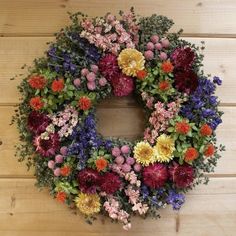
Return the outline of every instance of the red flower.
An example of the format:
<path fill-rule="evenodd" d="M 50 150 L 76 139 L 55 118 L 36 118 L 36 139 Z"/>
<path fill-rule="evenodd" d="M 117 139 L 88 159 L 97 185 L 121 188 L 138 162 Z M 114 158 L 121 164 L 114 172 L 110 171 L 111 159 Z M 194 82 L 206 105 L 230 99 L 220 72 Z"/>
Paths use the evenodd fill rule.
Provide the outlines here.
<path fill-rule="evenodd" d="M 210 157 L 210 156 L 214 155 L 215 151 L 215 148 L 213 144 L 208 144 L 205 149 L 204 154 L 206 157 Z"/>
<path fill-rule="evenodd" d="M 44 105 L 44 103 L 39 96 L 35 97 L 34 97 L 30 99 L 30 105 L 32 109 L 36 110 L 40 110 Z"/>
<path fill-rule="evenodd" d="M 52 83 L 51 88 L 53 92 L 61 92 L 64 88 L 64 80 L 62 79 L 55 79 Z"/>
<path fill-rule="evenodd" d="M 192 65 L 194 61 L 195 57 L 194 51 L 189 47 L 185 47 L 187 48 L 179 48 L 175 49 L 173 53 L 171 55 L 171 59 L 175 66 L 179 68 L 181 68 L 185 70 L 187 69 L 188 70 Z"/>
<path fill-rule="evenodd" d="M 142 172 L 143 178 L 143 180 L 144 184 L 151 188 L 155 189 L 164 186 L 168 178 L 168 172 L 167 168 L 164 164 L 156 163 L 157 164 L 150 165 L 146 167 L 143 168 L 143 174 Z"/>
<path fill-rule="evenodd" d="M 84 96 L 80 98 L 78 102 L 78 105 L 80 109 L 86 111 L 84 110 L 89 110 L 92 104 L 91 105 L 91 101 L 90 98 L 89 98 L 85 96 Z"/>
<path fill-rule="evenodd" d="M 170 87 L 170 85 L 168 81 L 163 81 L 159 82 L 159 85 L 158 86 L 161 91 L 165 91 L 169 89 Z"/>
<path fill-rule="evenodd" d="M 56 200 L 62 203 L 64 203 L 66 199 L 67 196 L 65 192 L 58 192 L 56 196 Z"/>
<path fill-rule="evenodd" d="M 198 151 L 194 148 L 192 147 L 191 147 L 187 149 L 184 155 L 184 159 L 186 162 L 190 162 L 196 159 L 199 155 Z"/>
<path fill-rule="evenodd" d="M 178 122 L 176 123 L 175 128 L 177 133 L 187 135 L 191 128 L 189 124 L 184 120 L 185 121 Z"/>
<path fill-rule="evenodd" d="M 166 61 L 162 63 L 161 68 L 164 73 L 169 73 L 173 72 L 174 67 L 170 61 Z"/>
<path fill-rule="evenodd" d="M 137 72 L 137 78 L 141 80 L 143 80 L 145 77 L 146 79 L 146 77 L 148 74 L 146 70 L 141 70 Z"/>
<path fill-rule="evenodd" d="M 188 164 L 178 165 L 180 164 L 175 163 L 174 166 L 170 167 L 169 171 L 170 173 L 171 178 L 175 185 L 179 188 L 184 188 L 188 187 L 192 184 L 194 177 L 194 170 L 192 166 Z"/>
<path fill-rule="evenodd" d="M 44 77 L 39 75 L 35 75 L 31 77 L 30 78 L 28 81 L 28 82 L 32 88 L 37 89 L 41 89 L 45 87 L 46 83 L 46 81 Z"/>
<path fill-rule="evenodd" d="M 120 72 L 119 65 L 118 67 L 117 57 L 113 54 L 106 54 L 104 57 L 103 56 L 99 62 L 99 69 L 102 75 L 110 82 L 115 78 L 119 76 Z"/>
<path fill-rule="evenodd" d="M 191 93 L 195 91 L 198 85 L 198 78 L 195 72 L 191 70 L 176 70 L 174 73 L 175 86 L 180 92 Z"/>
<path fill-rule="evenodd" d="M 68 176 L 70 174 L 71 170 L 72 169 L 68 166 L 63 166 L 65 167 L 60 168 L 60 172 L 62 176 Z"/>
<path fill-rule="evenodd" d="M 206 124 L 202 125 L 202 127 L 200 129 L 200 134 L 203 136 L 210 136 L 212 133 L 212 128 L 207 124 Z"/>
<path fill-rule="evenodd" d="M 101 191 L 103 191 L 107 193 L 107 194 L 111 194 L 115 193 L 119 189 L 121 185 L 121 181 L 118 175 L 114 173 L 112 173 L 108 172 L 104 174 L 101 178 Z"/>
<path fill-rule="evenodd" d="M 98 190 L 100 183 L 100 176 L 98 172 L 90 168 L 86 168 L 86 169 L 81 170 L 78 175 L 78 181 L 80 190 L 85 193 L 92 194 L 96 193 L 97 189 Z"/>
<path fill-rule="evenodd" d="M 111 83 L 113 88 L 113 92 L 115 96 L 120 96 L 118 97 L 127 96 L 133 92 L 134 88 L 134 79 L 131 77 L 127 76 L 123 74 L 120 74 L 118 77 L 114 78 L 113 79 Z"/>
<path fill-rule="evenodd" d="M 45 114 L 36 111 L 32 111 L 28 116 L 27 125 L 30 131 L 36 134 L 39 134 L 45 131 L 47 127 L 50 123 L 51 121 L 49 117 Z"/>
<path fill-rule="evenodd" d="M 107 167 L 108 163 L 107 160 L 102 157 L 98 159 L 97 159 L 95 163 L 98 171 L 102 171 L 103 170 Z"/>
<path fill-rule="evenodd" d="M 36 137 L 35 136 L 34 143 L 35 147 L 36 145 L 36 151 L 41 154 L 41 155 L 46 157 L 53 156 L 54 156 L 56 152 L 59 148 L 59 144 L 60 144 L 59 140 L 59 136 L 58 133 L 50 133 L 48 139 L 42 139 L 40 135 Z"/>

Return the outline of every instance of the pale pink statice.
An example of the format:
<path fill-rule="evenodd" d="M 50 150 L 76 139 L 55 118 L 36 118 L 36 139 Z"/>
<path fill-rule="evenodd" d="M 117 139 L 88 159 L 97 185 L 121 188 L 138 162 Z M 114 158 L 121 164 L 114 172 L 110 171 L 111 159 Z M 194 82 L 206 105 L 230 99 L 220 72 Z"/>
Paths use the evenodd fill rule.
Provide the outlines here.
<path fill-rule="evenodd" d="M 136 211 L 141 215 L 145 214 L 148 210 L 149 208 L 147 204 L 142 204 L 141 200 L 140 199 L 140 190 L 138 189 L 133 189 L 135 188 L 131 185 L 129 185 L 125 191 L 126 197 L 127 195 L 129 199 L 129 203 L 131 203 L 133 205 L 132 210 L 135 211 Z"/>
<path fill-rule="evenodd" d="M 107 201 L 105 201 L 103 205 L 105 210 L 108 212 L 109 217 L 115 220 L 117 220 L 123 223 L 123 228 L 127 230 L 131 228 L 131 223 L 130 225 L 129 218 L 130 216 L 125 210 L 121 209 L 120 204 L 115 198 L 114 196 L 109 196 L 107 197 Z"/>
<path fill-rule="evenodd" d="M 154 105 L 154 110 L 151 115 L 149 119 L 149 127 L 146 128 L 144 132 L 144 139 L 148 141 L 153 145 L 156 139 L 161 133 L 165 132 L 169 125 L 169 121 L 175 117 L 178 114 L 180 106 L 180 102 L 178 100 L 175 102 L 173 102 L 166 104 L 159 101 Z"/>
<path fill-rule="evenodd" d="M 140 179 L 139 181 L 138 178 L 137 174 L 133 171 L 132 171 L 128 173 L 125 173 L 125 177 L 124 175 L 125 180 L 130 181 L 128 182 L 132 185 L 137 185 L 135 186 L 140 187 L 141 183 Z"/>
<path fill-rule="evenodd" d="M 67 137 L 72 134 L 73 130 L 73 128 L 77 125 L 78 121 L 78 112 L 72 106 L 68 105 L 67 105 L 64 110 L 59 112 L 56 114 L 50 115 L 51 120 L 53 125 L 59 128 L 59 129 L 58 133 L 60 138 L 65 137 Z"/>
<path fill-rule="evenodd" d="M 123 16 L 123 22 L 117 20 L 114 16 L 110 14 L 106 16 L 106 19 L 102 18 L 95 18 L 95 21 L 93 22 L 87 19 L 84 19 L 81 24 L 83 29 L 81 33 L 80 32 L 80 37 L 85 38 L 92 44 L 99 48 L 100 48 L 104 51 L 108 51 L 117 54 L 121 50 L 121 46 L 124 47 L 134 48 L 138 41 L 138 30 L 139 28 L 135 21 L 135 17 L 134 17 L 133 13 L 129 13 Z M 127 27 L 125 30 L 123 23 L 125 23 Z"/>
<path fill-rule="evenodd" d="M 145 92 L 142 92 L 141 95 L 143 101 L 146 102 L 146 107 L 150 109 L 153 109 L 154 103 L 154 97 L 150 96 Z"/>

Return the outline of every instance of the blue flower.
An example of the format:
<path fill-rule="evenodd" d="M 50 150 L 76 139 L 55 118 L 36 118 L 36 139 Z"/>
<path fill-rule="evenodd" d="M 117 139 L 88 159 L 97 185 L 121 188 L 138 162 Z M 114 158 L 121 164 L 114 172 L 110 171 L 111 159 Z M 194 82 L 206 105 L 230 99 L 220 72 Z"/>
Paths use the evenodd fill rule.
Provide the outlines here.
<path fill-rule="evenodd" d="M 185 197 L 184 195 L 180 193 L 176 193 L 175 191 L 171 190 L 170 189 L 168 196 L 166 200 L 168 204 L 171 204 L 174 210 L 179 210 L 184 203 L 185 201 Z"/>
<path fill-rule="evenodd" d="M 215 76 L 213 78 L 213 82 L 218 85 L 220 86 L 222 83 L 222 81 L 219 77 Z"/>

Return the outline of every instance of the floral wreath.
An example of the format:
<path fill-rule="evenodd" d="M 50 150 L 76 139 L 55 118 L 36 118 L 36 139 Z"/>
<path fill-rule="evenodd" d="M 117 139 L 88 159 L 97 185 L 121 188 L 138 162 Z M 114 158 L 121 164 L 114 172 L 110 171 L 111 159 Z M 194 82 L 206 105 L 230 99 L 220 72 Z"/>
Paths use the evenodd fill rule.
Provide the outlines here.
<path fill-rule="evenodd" d="M 102 17 L 91 18 L 81 13 L 69 14 L 73 23 L 56 34 L 56 41 L 51 43 L 45 57 L 36 59 L 33 66 L 29 68 L 29 75 L 20 83 L 19 90 L 22 94 L 22 99 L 13 121 L 17 123 L 22 143 L 16 148 L 19 161 L 27 160 L 28 167 L 34 166 L 38 187 L 47 187 L 58 201 L 83 214 L 88 222 L 92 222 L 98 213 L 109 216 L 114 222 L 121 222 L 126 230 L 131 227 L 131 215 L 158 217 L 160 209 L 170 203 L 174 210 L 179 210 L 185 201 L 185 193 L 200 183 L 208 183 L 208 178 L 204 173 L 213 171 L 220 156 L 219 152 L 224 150 L 224 146 L 216 144 L 216 128 L 221 122 L 222 112 L 218 110 L 219 100 L 215 95 L 216 85 L 221 85 L 222 81 L 217 77 L 205 76 L 202 67 L 204 44 L 199 47 L 180 38 L 182 30 L 176 33 L 168 33 L 174 21 L 155 14 L 149 17 L 136 17 L 133 8 L 128 13 L 120 12 L 118 18 L 109 13 Z M 148 117 L 143 137 L 134 142 L 116 138 L 104 138 L 96 130 L 95 106 L 102 100 L 112 94 L 119 97 L 127 96 L 133 92 L 142 105 Z"/>

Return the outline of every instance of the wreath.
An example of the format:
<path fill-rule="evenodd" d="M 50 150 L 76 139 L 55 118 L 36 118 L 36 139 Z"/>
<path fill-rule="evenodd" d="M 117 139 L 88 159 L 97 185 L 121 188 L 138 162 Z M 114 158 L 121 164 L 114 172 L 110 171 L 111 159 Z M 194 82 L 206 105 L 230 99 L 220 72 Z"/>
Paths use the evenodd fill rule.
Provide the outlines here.
<path fill-rule="evenodd" d="M 218 110 L 219 101 L 215 93 L 216 87 L 222 83 L 219 77 L 205 76 L 202 68 L 204 43 L 199 47 L 181 38 L 182 29 L 176 33 L 168 33 L 174 22 L 163 16 L 154 14 L 149 17 L 137 17 L 132 7 L 127 13 L 121 12 L 118 17 L 108 13 L 103 17 L 90 18 L 82 13 L 70 14 L 72 24 L 57 32 L 55 42 L 51 42 L 45 56 L 34 61 L 34 65 L 28 68 L 29 72 L 18 87 L 23 97 L 13 119 L 17 124 L 22 142 L 17 147 L 17 154 L 20 162 L 25 160 L 28 167 L 34 166 L 38 188 L 47 187 L 53 197 L 62 203 L 67 204 L 70 208 L 83 214 L 90 224 L 98 213 L 108 216 L 115 222 L 121 222 L 126 230 L 131 227 L 131 215 L 158 217 L 160 210 L 168 204 L 178 211 L 185 201 L 185 193 L 200 183 L 208 183 L 208 177 L 204 173 L 213 172 L 224 146 L 216 144 L 216 128 L 221 122 L 222 112 Z M 133 142 L 118 138 L 105 138 L 96 131 L 96 106 L 99 102 L 111 95 L 121 97 L 134 94 L 143 107 L 147 118 L 145 131 L 142 138 Z"/>

